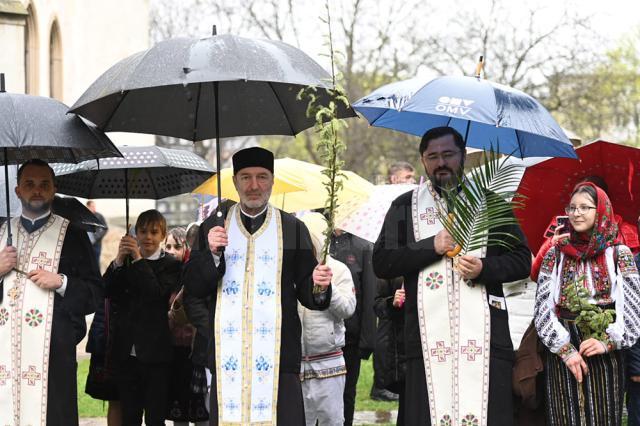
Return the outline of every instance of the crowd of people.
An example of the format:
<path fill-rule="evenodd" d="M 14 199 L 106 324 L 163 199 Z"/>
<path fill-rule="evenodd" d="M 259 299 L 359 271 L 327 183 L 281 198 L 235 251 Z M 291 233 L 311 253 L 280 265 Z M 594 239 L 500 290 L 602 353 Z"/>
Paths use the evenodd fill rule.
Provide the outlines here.
<path fill-rule="evenodd" d="M 108 402 L 108 425 L 221 424 L 352 425 L 361 360 L 373 358 L 374 375 L 371 398 L 398 401 L 397 425 L 500 425 L 529 424 L 568 425 L 620 425 L 626 397 L 630 424 L 640 424 L 640 289 L 637 230 L 619 217 L 607 195 L 606 181 L 593 176 L 576 183 L 566 208 L 567 222 L 554 224 L 554 234 L 533 257 L 519 225 L 505 225 L 489 231 L 489 240 L 510 239 L 510 244 L 489 245 L 453 259 L 447 255 L 457 244 L 434 214 L 444 204 L 443 191 L 461 187 L 466 155 L 463 137 L 451 127 L 427 130 L 417 149 L 427 180 L 393 201 L 375 245 L 339 229 L 331 230 L 329 254 L 322 258 L 326 222 L 320 213 L 309 212 L 297 217 L 268 204 L 274 180 L 274 157 L 270 151 L 257 147 L 240 150 L 233 157 L 233 180 L 241 201 L 225 204 L 201 223 L 170 229 L 160 211 L 148 210 L 139 215 L 132 231 L 120 238 L 117 254 L 101 276 L 98 264 L 103 233 L 87 233 L 50 211 L 56 189 L 54 171 L 42 160 L 30 160 L 19 168 L 16 192 L 22 204 L 22 216 L 12 219 L 13 244 L 7 244 L 8 225 L 0 227 L 0 424 L 78 425 L 76 381 L 76 346 L 87 333 L 85 316 L 95 312 L 86 347 L 91 356 L 85 391 L 94 398 Z M 533 336 L 534 345 L 521 344 L 517 357 L 512 343 L 504 284 L 530 277 L 538 283 L 532 325 L 525 338 Z M 533 375 L 536 404 L 526 404 L 524 395 L 514 396 L 514 383 L 520 379 L 525 350 L 532 350 L 544 366 Z M 389 167 L 388 184 L 415 183 L 415 169 L 401 161 Z M 598 334 L 587 335 L 578 319 L 596 312 L 609 319 Z"/>

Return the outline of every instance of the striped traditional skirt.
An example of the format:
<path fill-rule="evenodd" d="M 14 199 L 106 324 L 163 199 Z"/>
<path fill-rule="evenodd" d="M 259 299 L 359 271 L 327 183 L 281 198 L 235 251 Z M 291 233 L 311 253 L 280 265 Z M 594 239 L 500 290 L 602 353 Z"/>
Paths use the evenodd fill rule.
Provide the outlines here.
<path fill-rule="evenodd" d="M 545 381 L 547 416 L 547 424 L 555 426 L 566 425 L 586 426 L 621 425 L 626 382 L 626 375 L 623 351 L 617 350 L 606 354 L 584 358 L 587 365 L 589 373 L 583 377 L 583 381 L 580 385 L 559 356 L 549 352 L 546 353 L 545 368 Z M 569 330 L 572 344 L 578 349 L 582 340 L 580 332 L 573 321 L 560 319 L 561 323 Z"/>

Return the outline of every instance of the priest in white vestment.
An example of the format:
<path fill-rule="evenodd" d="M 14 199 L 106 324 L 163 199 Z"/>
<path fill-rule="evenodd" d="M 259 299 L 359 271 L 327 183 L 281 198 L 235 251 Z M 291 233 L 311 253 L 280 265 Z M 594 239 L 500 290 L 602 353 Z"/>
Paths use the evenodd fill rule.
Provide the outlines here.
<path fill-rule="evenodd" d="M 102 282 L 87 234 L 61 217 L 51 213 L 51 204 L 56 191 L 53 170 L 42 160 L 30 160 L 20 167 L 15 191 L 22 204 L 22 215 L 11 220 L 13 245 L 7 246 L 8 227 L 5 222 L 0 229 L 0 297 L 0 424 L 19 426 L 72 426 L 78 424 L 76 369 L 76 346 L 86 334 L 85 316 L 93 312 L 102 295 Z"/>
<path fill-rule="evenodd" d="M 389 209 L 382 229 L 374 248 L 373 263 L 376 274 L 381 278 L 403 277 L 406 295 L 404 307 L 405 317 L 406 382 L 405 425 L 468 426 L 513 425 L 511 378 L 514 354 L 509 332 L 507 307 L 501 284 L 525 278 L 530 273 L 531 255 L 519 226 L 502 227 L 494 231 L 513 235 L 511 251 L 499 246 L 486 247 L 460 257 L 457 268 L 453 268 L 452 259 L 444 254 L 456 247 L 452 237 L 442 226 L 437 217 L 438 207 L 448 209 L 440 195 L 442 188 L 456 188 L 463 177 L 465 153 L 465 144 L 459 132 L 449 127 L 438 127 L 425 132 L 419 147 L 420 157 L 428 178 L 423 185 L 398 197 Z"/>
<path fill-rule="evenodd" d="M 304 412 L 300 380 L 301 340 L 301 326 L 297 310 L 297 301 L 309 309 L 327 309 L 331 298 L 331 268 L 317 264 L 308 230 L 300 220 L 268 204 L 273 184 L 273 153 L 262 148 L 256 147 L 239 151 L 233 156 L 234 182 L 241 201 L 225 211 L 224 222 L 213 213 L 200 227 L 199 246 L 192 253 L 183 275 L 185 290 L 185 307 L 192 323 L 197 329 L 193 359 L 203 359 L 212 373 L 210 421 L 212 425 L 304 425 Z"/>

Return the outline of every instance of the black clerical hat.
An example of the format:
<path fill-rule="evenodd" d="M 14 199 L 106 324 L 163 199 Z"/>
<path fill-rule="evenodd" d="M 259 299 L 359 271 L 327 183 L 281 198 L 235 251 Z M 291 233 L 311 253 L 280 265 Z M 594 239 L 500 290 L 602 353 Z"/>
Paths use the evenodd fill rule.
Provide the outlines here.
<path fill-rule="evenodd" d="M 260 147 L 251 147 L 239 151 L 234 154 L 232 158 L 234 176 L 242 169 L 248 167 L 263 167 L 273 173 L 274 169 L 274 156 L 272 152 Z"/>

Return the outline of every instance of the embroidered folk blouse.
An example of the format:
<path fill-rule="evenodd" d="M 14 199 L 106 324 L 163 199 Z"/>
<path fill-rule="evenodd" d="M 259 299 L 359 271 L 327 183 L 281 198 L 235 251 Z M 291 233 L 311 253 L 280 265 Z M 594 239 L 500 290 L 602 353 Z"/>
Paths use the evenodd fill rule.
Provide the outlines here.
<path fill-rule="evenodd" d="M 610 282 L 605 291 L 594 289 L 591 276 L 587 272 L 585 283 L 591 295 L 590 302 L 596 304 L 606 304 L 615 303 L 616 318 L 614 323 L 610 324 L 606 330 L 610 341 L 618 349 L 632 346 L 640 336 L 640 280 L 633 256 L 629 248 L 619 244 L 618 249 L 618 268 L 614 264 L 614 248 L 610 247 L 605 250 L 606 261 Z M 564 283 L 562 269 L 564 254 L 555 248 L 551 248 L 545 255 L 539 275 L 534 312 L 534 321 L 539 337 L 549 350 L 564 358 L 574 353 L 575 349 L 570 343 L 570 333 L 561 323 L 558 318 L 558 308 L 563 307 L 566 299 L 564 291 L 569 283 Z"/>

